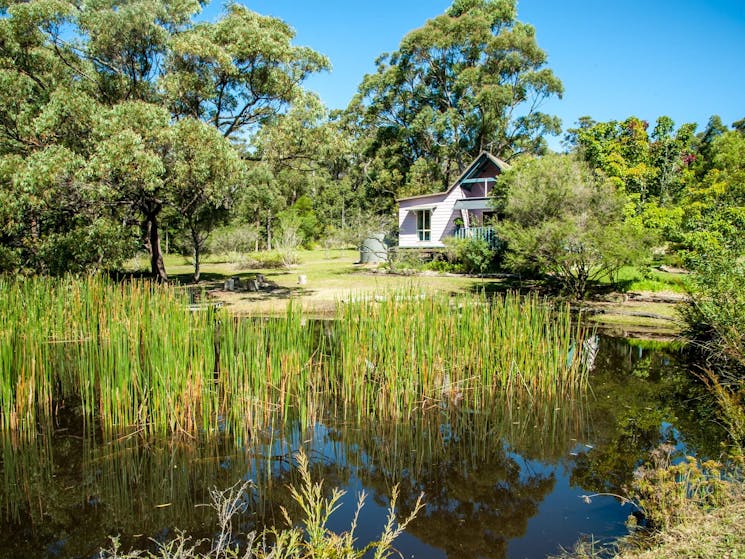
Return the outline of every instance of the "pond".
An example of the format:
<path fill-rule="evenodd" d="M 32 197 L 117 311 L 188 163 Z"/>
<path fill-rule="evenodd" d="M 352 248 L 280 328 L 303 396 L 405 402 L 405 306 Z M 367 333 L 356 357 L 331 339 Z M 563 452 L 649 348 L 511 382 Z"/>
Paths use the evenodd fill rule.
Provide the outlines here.
<path fill-rule="evenodd" d="M 379 536 L 393 485 L 399 484 L 398 514 L 405 517 L 422 491 L 427 506 L 394 544 L 403 557 L 496 558 L 543 558 L 589 533 L 602 542 L 626 533 L 625 520 L 633 510 L 612 497 L 581 498 L 596 493 L 622 493 L 636 466 L 662 443 L 673 443 L 679 450 L 704 456 L 717 456 L 723 435 L 709 417 L 681 353 L 671 346 L 601 337 L 586 396 L 537 404 L 529 399 L 494 400 L 477 412 L 463 405 L 439 404 L 406 421 L 344 420 L 328 403 L 310 429 L 293 420 L 277 428 L 258 428 L 243 436 L 187 437 L 160 443 L 131 434 L 103 441 L 94 429 L 86 429 L 80 410 L 62 408 L 55 427 L 22 444 L 9 438 L 2 443 L 0 497 L 0 557 L 94 558 L 111 535 L 120 535 L 125 548 L 148 548 L 152 539 L 166 541 L 179 528 L 196 537 L 208 537 L 216 532 L 216 519 L 208 506 L 210 488 L 226 489 L 241 480 L 253 479 L 248 510 L 236 520 L 244 532 L 262 525 L 283 526 L 280 505 L 294 518 L 300 516 L 287 487 L 299 480 L 294 453 L 301 448 L 309 455 L 313 479 L 323 479 L 327 494 L 336 486 L 347 492 L 331 520 L 330 529 L 349 530 L 359 491 L 368 493 L 356 532 L 361 546 Z"/>

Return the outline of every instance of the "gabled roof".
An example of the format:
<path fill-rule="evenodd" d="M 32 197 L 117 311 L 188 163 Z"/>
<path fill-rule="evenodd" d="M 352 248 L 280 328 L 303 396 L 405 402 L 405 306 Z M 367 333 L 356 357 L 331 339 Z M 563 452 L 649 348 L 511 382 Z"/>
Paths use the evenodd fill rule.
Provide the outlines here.
<path fill-rule="evenodd" d="M 489 161 L 495 165 L 501 172 L 509 169 L 510 165 L 486 151 L 482 151 L 471 163 L 465 170 L 452 184 L 445 192 L 433 193 L 401 198 L 395 200 L 398 202 L 423 198 L 450 193 L 455 188 L 465 180 L 477 173 L 484 163 Z"/>

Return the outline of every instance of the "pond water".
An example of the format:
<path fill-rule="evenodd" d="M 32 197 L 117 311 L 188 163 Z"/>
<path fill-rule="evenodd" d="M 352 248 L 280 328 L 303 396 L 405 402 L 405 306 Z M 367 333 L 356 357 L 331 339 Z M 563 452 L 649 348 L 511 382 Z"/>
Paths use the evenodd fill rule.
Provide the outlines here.
<path fill-rule="evenodd" d="M 682 451 L 715 457 L 722 435 L 705 411 L 706 407 L 680 355 L 673 347 L 602 337 L 588 396 L 577 401 L 538 405 L 531 402 L 496 401 L 482 414 L 456 406 L 443 406 L 403 424 L 341 421 L 330 408 L 311 430 L 288 424 L 280 430 L 251 433 L 251 441 L 217 438 L 156 444 L 143 442 L 135 435 L 104 443 L 84 428 L 74 409 L 61 412 L 58 425 L 31 444 L 2 443 L 0 497 L 0 557 L 94 558 L 112 535 L 120 534 L 124 547 L 148 548 L 152 539 L 164 542 L 179 528 L 196 537 L 209 537 L 217 530 L 213 511 L 207 506 L 210 488 L 227 488 L 241 480 L 253 480 L 248 511 L 237 519 L 238 528 L 246 531 L 265 524 L 283 525 L 279 507 L 283 505 L 294 519 L 300 516 L 287 487 L 299 480 L 294 453 L 301 448 L 309 455 L 313 479 L 323 478 L 326 492 L 337 486 L 347 492 L 328 527 L 337 530 L 348 530 L 360 490 L 368 494 L 356 532 L 360 546 L 378 537 L 383 527 L 392 486 L 399 484 L 398 516 L 406 516 L 422 491 L 427 506 L 394 545 L 404 558 L 543 558 L 589 533 L 602 542 L 626 533 L 625 520 L 633 510 L 611 497 L 593 497 L 588 504 L 582 497 L 596 493 L 621 493 L 632 477 L 634 468 L 662 443 L 672 443 Z"/>

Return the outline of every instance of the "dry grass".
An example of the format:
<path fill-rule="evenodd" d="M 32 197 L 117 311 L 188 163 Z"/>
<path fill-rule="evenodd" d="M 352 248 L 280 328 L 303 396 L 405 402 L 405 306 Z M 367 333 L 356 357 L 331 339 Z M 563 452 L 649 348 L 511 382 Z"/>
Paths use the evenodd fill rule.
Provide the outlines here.
<path fill-rule="evenodd" d="M 246 269 L 229 262 L 216 261 L 215 257 L 202 265 L 204 281 L 200 283 L 207 288 L 221 287 L 225 278 L 233 276 L 250 279 L 259 273 L 277 287 L 256 293 L 215 291 L 214 295 L 228 307 L 231 313 L 242 315 L 283 315 L 290 300 L 302 307 L 306 313 L 322 315 L 333 312 L 339 300 L 361 292 L 382 294 L 390 291 L 415 287 L 425 287 L 429 290 L 451 293 L 467 293 L 489 288 L 501 281 L 493 278 L 484 279 L 462 276 L 429 274 L 421 276 L 387 274 L 373 266 L 358 265 L 359 252 L 354 250 L 320 250 L 298 251 L 299 262 L 288 269 L 267 268 Z M 185 258 L 172 254 L 166 260 L 169 276 L 188 282 L 192 268 Z M 306 276 L 307 284 L 300 286 L 298 281 L 300 275 Z M 133 261 L 129 266 L 134 270 L 139 263 Z"/>
<path fill-rule="evenodd" d="M 381 293 L 414 287 L 454 294 L 473 292 L 505 292 L 508 288 L 500 278 L 482 278 L 427 272 L 417 275 L 398 275 L 382 273 L 373 266 L 363 266 L 355 264 L 360 254 L 354 250 L 318 250 L 298 252 L 299 262 L 288 269 L 247 269 L 217 256 L 210 257 L 203 265 L 203 286 L 210 288 L 221 286 L 225 278 L 236 275 L 247 279 L 260 272 L 278 288 L 257 293 L 216 291 L 214 295 L 229 308 L 230 312 L 239 315 L 283 315 L 290 300 L 300 306 L 307 315 L 327 315 L 333 313 L 336 302 L 352 293 Z M 604 312 L 592 316 L 591 320 L 600 327 L 635 336 L 660 335 L 674 337 L 680 333 L 675 304 L 633 300 L 624 297 L 620 302 L 586 302 L 587 306 Z M 193 268 L 185 258 L 171 254 L 166 260 L 168 272 L 173 277 L 188 281 Z M 306 276 L 308 282 L 301 287 L 297 281 L 300 275 Z M 638 315 L 650 313 L 660 315 L 661 319 L 650 318 Z M 132 261 L 131 267 L 135 269 L 139 263 Z M 509 289 L 520 289 L 512 284 Z"/>
<path fill-rule="evenodd" d="M 681 559 L 685 558 L 714 559 L 728 559 L 745 558 L 745 496 L 741 494 L 732 503 L 708 512 L 698 510 L 692 511 L 680 525 L 660 533 L 655 537 L 652 547 L 643 551 L 624 551 L 616 559 Z"/>

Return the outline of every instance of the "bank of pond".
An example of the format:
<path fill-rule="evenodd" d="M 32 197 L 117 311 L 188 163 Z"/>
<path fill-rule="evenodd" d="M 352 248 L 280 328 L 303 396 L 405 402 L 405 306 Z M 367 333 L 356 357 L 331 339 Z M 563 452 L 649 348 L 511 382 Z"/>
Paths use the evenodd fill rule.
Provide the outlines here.
<path fill-rule="evenodd" d="M 583 533 L 611 539 L 626 532 L 624 522 L 632 510 L 611 497 L 582 500 L 584 494 L 621 492 L 647 454 L 665 442 L 681 451 L 714 457 L 724 436 L 706 414 L 705 393 L 692 379 L 680 349 L 668 345 L 649 346 L 595 335 L 564 307 L 533 296 L 506 295 L 494 298 L 428 293 L 413 289 L 388 293 L 382 297 L 351 296 L 330 320 L 309 320 L 296 305 L 282 318 L 234 318 L 224 309 L 189 305 L 193 296 L 182 290 L 139 282 L 113 283 L 103 278 L 0 281 L 0 303 L 5 319 L 0 327 L 0 426 L 1 432 L 0 556 L 92 557 L 118 533 L 125 547 L 144 548 L 172 537 L 178 527 L 199 538 L 214 535 L 216 519 L 208 506 L 210 490 L 252 479 L 246 510 L 237 521 L 243 531 L 284 523 L 280 507 L 295 513 L 288 486 L 298 482 L 295 455 L 301 449 L 309 456 L 313 478 L 349 490 L 330 527 L 348 529 L 359 489 L 372 494 L 357 526 L 361 546 L 375 538 L 384 524 L 387 500 L 395 483 L 401 486 L 396 512 L 406 517 L 422 490 L 426 506 L 395 545 L 406 557 L 543 557 L 573 544 Z"/>

